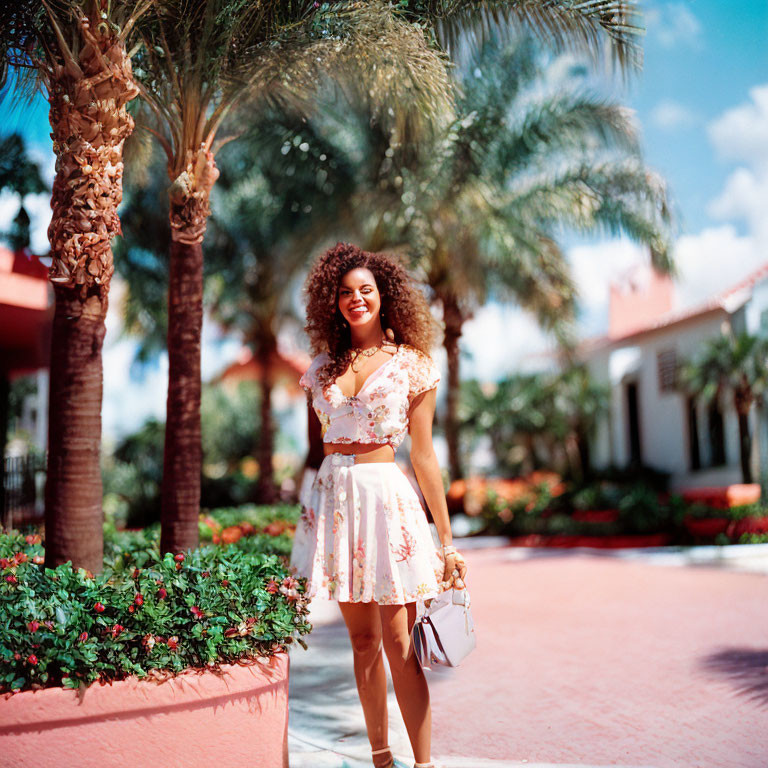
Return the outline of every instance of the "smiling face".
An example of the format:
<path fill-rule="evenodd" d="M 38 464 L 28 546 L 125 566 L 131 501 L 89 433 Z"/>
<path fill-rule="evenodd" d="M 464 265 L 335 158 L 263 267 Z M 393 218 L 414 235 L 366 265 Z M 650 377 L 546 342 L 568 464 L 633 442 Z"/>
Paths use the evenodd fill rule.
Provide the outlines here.
<path fill-rule="evenodd" d="M 341 279 L 338 292 L 338 304 L 339 310 L 351 329 L 361 329 L 370 323 L 379 321 L 379 314 L 381 307 L 381 299 L 374 275 L 369 269 L 361 267 L 348 271 Z"/>

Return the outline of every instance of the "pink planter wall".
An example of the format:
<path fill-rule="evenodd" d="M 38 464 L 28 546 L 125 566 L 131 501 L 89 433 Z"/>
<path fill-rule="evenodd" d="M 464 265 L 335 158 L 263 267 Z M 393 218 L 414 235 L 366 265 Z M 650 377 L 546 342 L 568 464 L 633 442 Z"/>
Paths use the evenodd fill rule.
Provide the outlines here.
<path fill-rule="evenodd" d="M 280 652 L 263 664 L 223 666 L 221 672 L 185 673 L 160 684 L 130 679 L 103 686 L 94 684 L 81 693 L 60 688 L 26 691 L 0 700 L 0 752 L 2 764 L 19 768 L 54 765 L 58 768 L 177 768 L 228 768 L 232 766 L 267 768 L 288 768 L 287 736 L 289 656 Z"/>

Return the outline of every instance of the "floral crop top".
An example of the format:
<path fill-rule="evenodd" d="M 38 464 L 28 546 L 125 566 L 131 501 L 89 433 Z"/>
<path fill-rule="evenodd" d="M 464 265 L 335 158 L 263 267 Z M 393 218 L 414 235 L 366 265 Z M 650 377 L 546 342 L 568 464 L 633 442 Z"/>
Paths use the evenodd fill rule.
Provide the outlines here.
<path fill-rule="evenodd" d="M 311 394 L 312 404 L 320 422 L 324 443 L 373 443 L 390 444 L 396 449 L 403 440 L 408 428 L 408 411 L 413 397 L 435 387 L 441 376 L 430 357 L 414 347 L 401 343 L 393 355 L 369 375 L 355 397 L 346 397 L 335 382 L 322 387 L 317 380 L 317 371 L 330 360 L 326 352 L 317 355 L 299 381 L 300 385 Z"/>

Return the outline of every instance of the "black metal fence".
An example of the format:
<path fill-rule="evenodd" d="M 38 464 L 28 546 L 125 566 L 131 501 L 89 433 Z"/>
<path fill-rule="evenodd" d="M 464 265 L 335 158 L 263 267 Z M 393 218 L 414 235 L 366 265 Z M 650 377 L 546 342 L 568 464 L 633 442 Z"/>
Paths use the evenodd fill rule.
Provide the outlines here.
<path fill-rule="evenodd" d="M 44 516 L 44 489 L 46 466 L 46 456 L 32 454 L 22 456 L 5 458 L 3 479 L 5 492 L 2 513 L 2 525 L 7 529 L 41 521 Z"/>

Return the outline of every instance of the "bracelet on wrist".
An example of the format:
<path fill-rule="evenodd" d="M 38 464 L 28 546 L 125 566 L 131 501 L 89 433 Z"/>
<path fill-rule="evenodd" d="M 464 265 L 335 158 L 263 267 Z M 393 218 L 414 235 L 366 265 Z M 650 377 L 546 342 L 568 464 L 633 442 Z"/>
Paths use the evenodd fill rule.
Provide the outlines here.
<path fill-rule="evenodd" d="M 442 545 L 441 549 L 442 549 L 444 555 L 455 554 L 457 551 L 456 547 L 452 545 Z"/>

